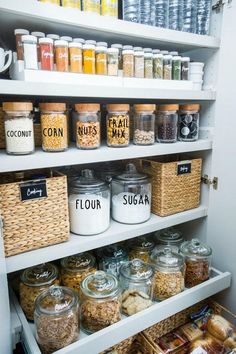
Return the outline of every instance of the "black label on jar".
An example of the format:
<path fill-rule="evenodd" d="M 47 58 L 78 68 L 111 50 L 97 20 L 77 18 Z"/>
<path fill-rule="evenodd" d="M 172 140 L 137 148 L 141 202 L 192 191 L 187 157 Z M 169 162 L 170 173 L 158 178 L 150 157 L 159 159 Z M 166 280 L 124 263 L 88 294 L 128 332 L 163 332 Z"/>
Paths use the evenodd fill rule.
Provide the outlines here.
<path fill-rule="evenodd" d="M 64 137 L 64 129 L 62 128 L 44 128 L 43 131 L 43 135 L 46 137 Z"/>
<path fill-rule="evenodd" d="M 22 183 L 19 185 L 20 189 L 20 193 L 21 201 L 25 201 L 35 199 L 39 199 L 47 197 L 47 191 L 46 180 L 39 180 L 41 181 L 36 181 L 32 182 Z"/>
<path fill-rule="evenodd" d="M 77 130 L 77 134 L 80 136 L 88 135 L 89 136 L 96 136 L 98 133 L 97 126 L 90 123 L 90 125 L 84 125 L 78 126 Z"/>
<path fill-rule="evenodd" d="M 76 209 L 86 210 L 90 209 L 94 210 L 98 210 L 101 209 L 101 201 L 97 199 L 76 199 Z"/>
<path fill-rule="evenodd" d="M 123 205 L 149 205 L 150 203 L 148 195 L 143 195 L 137 194 L 139 195 L 123 195 Z"/>
<path fill-rule="evenodd" d="M 177 175 L 180 175 L 187 174 L 191 173 L 191 162 L 186 162 L 188 163 L 179 163 L 177 166 Z"/>
<path fill-rule="evenodd" d="M 10 138 L 17 137 L 17 138 L 20 137 L 27 138 L 32 137 L 32 132 L 31 130 L 27 131 L 21 130 L 7 130 L 6 134 L 8 138 L 9 137 L 12 137 Z"/>
<path fill-rule="evenodd" d="M 111 138 L 122 138 L 126 139 L 127 131 L 129 128 L 129 121 L 127 118 L 123 117 L 124 118 L 116 119 L 118 118 L 113 119 L 109 119 L 109 132 L 111 128 Z"/>

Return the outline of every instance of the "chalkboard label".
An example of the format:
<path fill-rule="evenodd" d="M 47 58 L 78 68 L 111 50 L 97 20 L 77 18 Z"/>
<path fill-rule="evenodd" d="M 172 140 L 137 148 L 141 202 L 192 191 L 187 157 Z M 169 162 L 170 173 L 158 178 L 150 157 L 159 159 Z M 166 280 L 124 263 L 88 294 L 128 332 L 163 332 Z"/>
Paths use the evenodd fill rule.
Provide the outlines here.
<path fill-rule="evenodd" d="M 177 168 L 177 175 L 180 175 L 187 174 L 191 173 L 191 162 L 180 162 L 182 163 L 178 163 Z"/>
<path fill-rule="evenodd" d="M 24 183 L 20 184 L 20 189 L 21 201 L 25 201 L 35 199 L 39 199 L 47 197 L 47 191 L 46 180 L 38 180 L 40 181 L 36 181 Z"/>

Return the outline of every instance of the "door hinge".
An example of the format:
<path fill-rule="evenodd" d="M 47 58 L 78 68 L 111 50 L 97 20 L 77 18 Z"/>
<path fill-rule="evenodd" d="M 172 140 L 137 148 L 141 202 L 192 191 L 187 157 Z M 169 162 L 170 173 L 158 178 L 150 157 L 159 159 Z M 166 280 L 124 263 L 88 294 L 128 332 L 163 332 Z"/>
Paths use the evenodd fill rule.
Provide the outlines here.
<path fill-rule="evenodd" d="M 213 179 L 210 179 L 208 175 L 205 174 L 201 179 L 203 183 L 209 186 L 209 188 L 212 184 L 214 190 L 217 190 L 218 188 L 218 177 L 214 177 Z"/>
<path fill-rule="evenodd" d="M 215 10 L 217 13 L 220 12 L 220 11 L 223 6 L 227 1 L 225 0 L 217 0 L 217 1 L 216 3 L 212 5 L 212 10 Z"/>

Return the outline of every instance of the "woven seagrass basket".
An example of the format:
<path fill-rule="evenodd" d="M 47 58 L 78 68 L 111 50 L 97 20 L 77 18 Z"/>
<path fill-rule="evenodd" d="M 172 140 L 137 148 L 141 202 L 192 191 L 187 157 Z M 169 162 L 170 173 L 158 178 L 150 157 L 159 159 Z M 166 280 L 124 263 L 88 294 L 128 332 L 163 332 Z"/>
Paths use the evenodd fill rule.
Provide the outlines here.
<path fill-rule="evenodd" d="M 6 148 L 5 147 L 5 131 L 4 126 L 3 111 L 1 106 L 0 108 L 0 149 Z"/>
<path fill-rule="evenodd" d="M 135 353 L 137 349 L 137 345 L 138 344 L 134 343 L 135 339 L 136 336 L 131 336 L 133 337 L 130 337 L 121 342 L 106 350 L 99 354 L 107 354 L 112 353 L 114 352 L 116 354 L 135 354 Z"/>
<path fill-rule="evenodd" d="M 41 147 L 42 145 L 42 140 L 41 125 L 40 123 L 34 123 L 34 133 L 35 147 Z"/>

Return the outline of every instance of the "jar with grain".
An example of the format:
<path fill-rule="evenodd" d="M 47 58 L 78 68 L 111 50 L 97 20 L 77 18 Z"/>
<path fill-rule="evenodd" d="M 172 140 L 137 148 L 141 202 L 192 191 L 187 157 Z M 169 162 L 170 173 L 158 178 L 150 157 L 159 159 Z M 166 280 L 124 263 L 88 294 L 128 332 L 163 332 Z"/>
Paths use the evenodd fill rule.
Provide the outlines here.
<path fill-rule="evenodd" d="M 37 42 L 37 37 L 30 35 L 23 35 L 21 38 L 23 46 L 23 50 L 24 64 L 25 69 L 38 69 L 38 61 Z"/>
<path fill-rule="evenodd" d="M 54 70 L 54 50 L 53 39 L 49 38 L 39 38 L 39 55 L 41 66 L 41 70 L 45 70 L 52 71 Z"/>
<path fill-rule="evenodd" d="M 122 53 L 123 49 L 123 45 L 121 44 L 113 44 L 112 43 L 111 48 L 115 48 L 118 49 L 119 52 L 118 57 L 118 70 L 121 70 L 122 72 L 123 68 L 123 57 Z"/>
<path fill-rule="evenodd" d="M 28 102 L 3 102 L 4 120 L 5 133 L 6 149 L 6 153 L 13 155 L 26 155 L 34 152 L 35 146 L 34 139 L 33 116 L 31 113 L 33 109 L 32 103 Z"/>
<path fill-rule="evenodd" d="M 56 70 L 60 72 L 68 72 L 69 68 L 69 59 L 68 46 L 68 42 L 60 39 L 61 40 L 56 40 L 54 43 L 55 48 L 56 60 Z"/>
<path fill-rule="evenodd" d="M 182 232 L 174 228 L 170 227 L 161 231 L 162 232 L 157 231 L 154 235 L 155 240 L 156 244 L 156 250 L 160 251 L 167 247 L 171 248 L 172 252 L 179 253 L 180 249 L 180 245 L 181 245 L 183 241 L 183 237 Z"/>
<path fill-rule="evenodd" d="M 36 339 L 43 353 L 51 354 L 71 344 L 79 339 L 79 331 L 80 327 L 79 314 L 79 304 L 78 295 L 73 290 L 66 287 L 54 286 L 41 294 L 37 299 L 35 305 L 34 319 L 36 330 Z"/>
<path fill-rule="evenodd" d="M 185 105 L 181 105 L 179 111 L 178 132 L 178 140 L 183 141 L 194 141 L 198 140 L 199 132 L 199 113 L 200 105 L 198 104 L 189 104 Z"/>
<path fill-rule="evenodd" d="M 124 46 L 123 47 L 122 55 L 123 59 L 123 76 L 126 77 L 134 77 L 134 51 L 132 46 L 126 45 Z"/>
<path fill-rule="evenodd" d="M 155 140 L 155 116 L 154 112 L 156 108 L 156 106 L 152 104 L 138 104 L 134 105 L 134 129 L 133 140 L 134 144 L 139 145 L 150 145 L 154 144 Z"/>
<path fill-rule="evenodd" d="M 104 16 L 108 16 L 116 18 L 118 18 L 118 0 L 101 0 L 101 14 Z"/>
<path fill-rule="evenodd" d="M 125 248 L 118 244 L 114 244 L 116 245 L 111 245 L 100 250 L 99 257 L 99 269 L 116 276 L 119 277 L 119 271 L 121 266 L 128 261 L 128 255 L 125 249 Z"/>
<path fill-rule="evenodd" d="M 44 151 L 51 152 L 58 152 L 66 150 L 68 147 L 68 121 L 66 111 L 66 104 L 62 103 L 42 103 L 38 106 L 40 107 L 40 111 L 42 135 L 42 147 Z"/>
<path fill-rule="evenodd" d="M 179 108 L 179 105 L 175 104 L 164 104 L 166 105 L 162 105 L 158 106 L 156 121 L 156 140 L 161 143 L 173 143 L 177 141 L 178 116 L 177 112 Z"/>
<path fill-rule="evenodd" d="M 79 0 L 62 0 L 62 6 L 64 7 L 75 8 L 80 10 L 81 8 L 81 1 Z"/>
<path fill-rule="evenodd" d="M 120 285 L 117 278 L 113 274 L 108 274 L 102 271 L 98 271 L 93 274 L 88 275 L 81 283 L 81 325 L 83 329 L 86 333 L 93 333 L 109 326 L 121 320 L 121 290 Z"/>
<path fill-rule="evenodd" d="M 96 271 L 97 269 L 96 265 L 96 261 L 93 255 L 88 252 L 77 254 L 61 259 L 61 279 L 62 285 L 66 286 L 73 289 L 79 293 L 80 289 L 80 285 L 83 279 L 89 274 Z"/>
<path fill-rule="evenodd" d="M 82 73 L 83 71 L 82 52 L 82 43 L 74 42 L 70 42 L 69 45 L 69 51 L 70 71 L 74 73 Z"/>
<path fill-rule="evenodd" d="M 118 76 L 118 70 L 119 60 L 118 55 L 119 57 L 119 52 L 118 48 L 108 48 L 107 53 L 107 72 L 109 76 Z"/>
<path fill-rule="evenodd" d="M 159 51 L 161 50 L 153 50 L 153 77 L 156 79 L 163 79 L 163 54 Z"/>
<path fill-rule="evenodd" d="M 153 77 L 153 56 L 152 49 L 150 48 L 144 48 L 144 77 L 150 79 L 154 78 Z"/>
<path fill-rule="evenodd" d="M 167 247 L 162 250 L 157 252 L 156 252 L 155 248 L 151 255 L 151 263 L 153 264 L 155 272 L 154 275 L 154 296 L 155 300 L 160 301 L 164 300 L 178 294 L 184 290 L 184 270 L 185 272 L 184 258 L 179 254 L 172 252 L 171 248 Z"/>
<path fill-rule="evenodd" d="M 132 240 L 128 243 L 129 247 L 129 260 L 138 259 L 142 260 L 144 262 L 149 263 L 150 261 L 150 257 L 155 245 L 153 241 L 145 236 L 141 236 Z"/>
<path fill-rule="evenodd" d="M 82 9 L 84 12 L 88 12 L 100 15 L 100 0 L 82 0 Z"/>
<path fill-rule="evenodd" d="M 34 319 L 35 300 L 42 292 L 46 290 L 53 285 L 59 285 L 59 275 L 58 270 L 56 266 L 50 263 L 47 263 L 25 269 L 22 273 L 20 283 L 20 303 L 23 310 L 28 320 L 33 321 Z"/>
<path fill-rule="evenodd" d="M 134 76 L 137 78 L 144 78 L 144 52 L 142 48 L 143 47 L 134 47 Z"/>
<path fill-rule="evenodd" d="M 197 285 L 209 279 L 210 275 L 210 270 L 212 253 L 212 249 L 207 245 L 201 242 L 197 239 L 193 239 L 190 241 L 186 241 L 181 245 L 180 250 L 181 254 L 184 256 L 185 260 L 186 267 L 185 280 L 186 287 L 192 287 Z"/>
<path fill-rule="evenodd" d="M 172 55 L 168 54 L 165 54 L 163 57 L 163 79 L 166 80 L 171 80 L 172 78 Z"/>
<path fill-rule="evenodd" d="M 107 145 L 111 147 L 124 147 L 128 146 L 130 141 L 129 122 L 129 114 L 128 112 L 130 108 L 128 104 L 108 104 L 107 107 L 108 114 L 106 119 L 107 133 Z"/>
<path fill-rule="evenodd" d="M 122 265 L 120 269 L 120 282 L 122 289 L 122 312 L 127 315 L 132 315 L 145 309 L 152 306 L 153 294 L 153 275 L 154 273 L 152 267 L 148 264 L 143 262 L 139 259 L 133 259 L 133 260 Z"/>
<path fill-rule="evenodd" d="M 29 31 L 24 29 L 15 29 L 14 34 L 15 34 L 16 46 L 17 56 L 17 60 L 24 60 L 23 48 L 22 37 L 24 35 L 29 35 Z"/>
<path fill-rule="evenodd" d="M 96 74 L 101 75 L 107 75 L 107 43 L 105 42 L 98 42 L 96 48 L 95 47 L 96 63 Z"/>
<path fill-rule="evenodd" d="M 94 40 L 95 44 L 90 42 L 93 42 L 89 40 L 87 40 L 83 46 L 83 70 L 84 74 L 94 74 L 96 73 L 95 58 L 95 46 L 96 42 Z"/>

